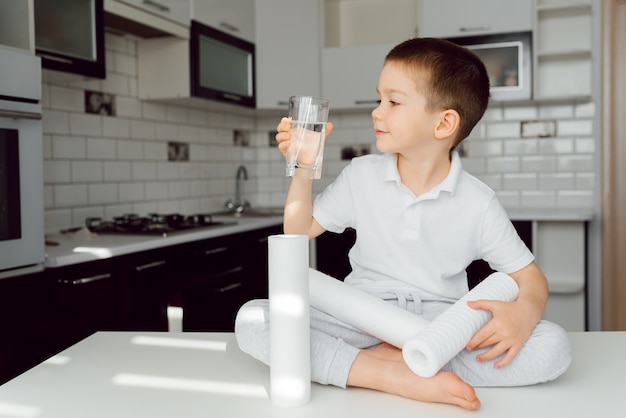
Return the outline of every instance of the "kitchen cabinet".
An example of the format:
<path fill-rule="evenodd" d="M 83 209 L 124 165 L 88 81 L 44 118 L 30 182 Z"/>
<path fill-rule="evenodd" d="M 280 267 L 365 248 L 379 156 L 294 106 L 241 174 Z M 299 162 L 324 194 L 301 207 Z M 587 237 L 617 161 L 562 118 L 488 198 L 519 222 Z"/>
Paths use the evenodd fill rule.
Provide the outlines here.
<path fill-rule="evenodd" d="M 54 3 L 44 0 L 35 0 L 35 31 L 36 53 L 41 57 L 42 68 L 69 73 L 104 79 L 106 74 L 104 34 L 103 4 L 102 0 L 77 1 L 73 0 L 60 0 Z"/>
<path fill-rule="evenodd" d="M 325 48 L 322 52 L 322 95 L 330 101 L 331 110 L 366 109 L 372 109 L 376 106 L 377 98 L 376 87 L 378 83 L 378 77 L 386 55 L 395 44 L 378 44 L 373 45 Z"/>
<path fill-rule="evenodd" d="M 208 240 L 183 246 L 180 251 L 181 255 L 172 287 L 171 303 L 182 308 L 183 316 L 182 331 L 233 331 L 235 315 L 242 304 L 252 299 L 267 298 L 267 236 L 281 232 L 281 227 L 273 227 L 221 238 Z"/>
<path fill-rule="evenodd" d="M 394 0 L 390 1 L 372 0 L 325 0 L 323 4 L 324 8 L 324 19 L 322 28 L 324 39 L 321 62 L 322 96 L 329 99 L 332 110 L 371 109 L 375 107 L 377 98 L 376 89 L 379 73 L 386 55 L 393 46 L 407 39 L 417 36 L 419 8 L 417 0 Z"/>
<path fill-rule="evenodd" d="M 566 2 L 558 0 L 536 0 L 536 19 L 533 43 L 534 47 L 534 100 L 561 100 L 565 99 L 590 100 L 591 95 L 592 61 L 591 41 L 592 37 L 592 9 L 590 0 L 583 0 L 572 2 Z"/>
<path fill-rule="evenodd" d="M 0 319 L 4 337 L 0 341 L 0 385 L 35 365 L 45 358 L 55 353 L 55 347 L 51 344 L 52 334 L 52 300 L 53 288 L 52 281 L 42 273 L 0 279 Z"/>
<path fill-rule="evenodd" d="M 60 350 L 79 341 L 98 330 L 116 330 L 119 326 L 119 305 L 118 280 L 115 263 L 112 259 L 89 262 L 46 271 L 45 273 L 52 282 L 53 287 L 50 295 L 53 306 L 48 314 L 52 322 L 52 334 L 51 341 L 55 349 Z"/>
<path fill-rule="evenodd" d="M 20 1 L 2 2 L 2 13 L 0 13 L 0 45 L 3 45 L 26 50 L 34 52 L 35 48 L 34 25 L 34 11 L 33 0 L 24 0 Z"/>
<path fill-rule="evenodd" d="M 234 36 L 238 37 L 253 43 L 255 42 L 255 2 L 248 0 L 192 0 L 192 19 Z"/>
<path fill-rule="evenodd" d="M 175 269 L 171 267 L 171 260 L 166 250 L 154 250 L 126 256 L 115 260 L 118 268 L 120 291 L 119 289 L 120 306 L 119 313 L 120 317 L 118 329 L 131 330 L 158 331 L 167 331 L 168 327 L 167 317 L 168 295 L 169 287 L 168 282 Z"/>
<path fill-rule="evenodd" d="M 286 113 L 289 96 L 304 95 L 319 96 L 321 91 L 320 69 L 321 33 L 321 0 L 256 0 L 255 23 L 257 109 L 283 109 Z"/>
<path fill-rule="evenodd" d="M 103 0 L 105 25 L 119 32 L 132 34 L 141 38 L 148 38 L 170 36 L 189 39 L 190 13 L 190 0 Z"/>
<path fill-rule="evenodd" d="M 420 36 L 429 37 L 446 38 L 515 32 L 531 31 L 533 26 L 533 0 L 467 0 L 463 1 L 447 0 L 420 0 Z"/>

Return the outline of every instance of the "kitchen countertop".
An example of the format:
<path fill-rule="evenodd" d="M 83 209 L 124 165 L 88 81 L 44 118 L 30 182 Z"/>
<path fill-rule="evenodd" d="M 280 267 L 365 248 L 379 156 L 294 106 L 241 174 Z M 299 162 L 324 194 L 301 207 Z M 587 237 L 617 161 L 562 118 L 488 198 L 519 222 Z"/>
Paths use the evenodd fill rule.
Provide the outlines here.
<path fill-rule="evenodd" d="M 235 224 L 174 232 L 165 237 L 161 236 L 121 234 L 93 234 L 84 229 L 72 234 L 46 234 L 46 240 L 54 242 L 58 245 L 46 245 L 46 256 L 44 266 L 47 268 L 58 267 L 128 254 L 196 241 L 230 235 L 282 224 L 283 216 L 266 216 L 258 217 L 246 216 L 237 218 L 230 216 L 219 217 L 215 216 L 214 221 L 233 222 Z"/>
<path fill-rule="evenodd" d="M 573 361 L 569 370 L 555 381 L 534 386 L 510 388 L 476 388 L 483 407 L 477 412 L 466 411 L 454 406 L 418 402 L 378 392 L 354 388 L 344 389 L 312 383 L 310 403 L 298 408 L 276 408 L 269 399 L 269 368 L 239 350 L 232 333 L 98 332 L 0 387 L 0 416 L 49 418 L 148 417 L 275 417 L 358 417 L 362 418 L 399 417 L 525 417 L 583 416 L 614 417 L 623 416 L 624 377 L 626 373 L 626 364 L 623 360 L 623 349 L 626 345 L 626 332 L 570 332 L 573 349 Z"/>

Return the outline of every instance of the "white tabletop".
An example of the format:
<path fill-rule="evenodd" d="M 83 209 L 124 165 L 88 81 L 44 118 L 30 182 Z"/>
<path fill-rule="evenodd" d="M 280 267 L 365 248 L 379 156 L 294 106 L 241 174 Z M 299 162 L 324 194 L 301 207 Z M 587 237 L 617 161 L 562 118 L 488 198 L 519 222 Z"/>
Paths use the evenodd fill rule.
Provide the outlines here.
<path fill-rule="evenodd" d="M 573 362 L 569 370 L 556 381 L 531 387 L 505 388 L 480 388 L 476 390 L 482 402 L 481 411 L 472 412 L 448 405 L 421 403 L 382 393 L 352 388 L 345 390 L 335 387 L 313 384 L 310 404 L 297 408 L 274 407 L 269 399 L 269 368 L 239 351 L 232 333 L 169 333 L 99 332 L 0 387 L 0 417 L 90 418 L 105 417 L 221 417 L 309 417 L 324 418 L 345 417 L 374 418 L 419 417 L 534 417 L 623 417 L 626 412 L 623 400 L 626 395 L 624 350 L 626 346 L 626 332 L 570 333 L 573 346 Z"/>

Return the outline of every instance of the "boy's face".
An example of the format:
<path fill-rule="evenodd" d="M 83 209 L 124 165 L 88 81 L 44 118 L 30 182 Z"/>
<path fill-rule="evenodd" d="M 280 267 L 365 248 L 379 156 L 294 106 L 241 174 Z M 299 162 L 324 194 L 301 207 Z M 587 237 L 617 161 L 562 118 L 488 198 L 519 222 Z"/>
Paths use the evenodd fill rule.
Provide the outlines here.
<path fill-rule="evenodd" d="M 415 80 L 409 76 L 403 66 L 393 62 L 388 62 L 383 67 L 380 74 L 377 88 L 379 104 L 372 112 L 372 116 L 375 132 L 377 149 L 382 152 L 407 154 L 413 151 L 418 151 L 434 139 L 434 130 L 437 124 L 436 112 L 427 111 L 427 101 L 423 94 L 418 91 Z"/>

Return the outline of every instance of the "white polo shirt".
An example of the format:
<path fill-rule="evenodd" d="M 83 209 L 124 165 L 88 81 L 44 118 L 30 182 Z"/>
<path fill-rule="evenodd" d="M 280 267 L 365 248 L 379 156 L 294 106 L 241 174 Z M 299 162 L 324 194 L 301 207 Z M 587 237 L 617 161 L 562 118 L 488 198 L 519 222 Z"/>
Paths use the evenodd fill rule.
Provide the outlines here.
<path fill-rule="evenodd" d="M 424 299 L 457 300 L 468 291 L 466 268 L 473 260 L 484 259 L 495 270 L 510 274 L 533 262 L 534 257 L 520 238 L 492 189 L 462 169 L 459 154 L 453 151 L 450 172 L 443 182 L 417 198 L 401 181 L 397 168 L 397 154 L 368 155 L 354 159 L 340 174 L 314 201 L 314 218 L 328 231 L 339 233 L 349 226 L 357 231 L 356 243 L 350 251 L 349 256 L 353 271 L 346 279 L 347 283 L 371 289 L 399 291 L 410 291 L 417 288 Z"/>

